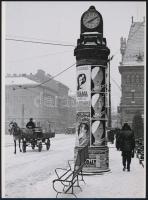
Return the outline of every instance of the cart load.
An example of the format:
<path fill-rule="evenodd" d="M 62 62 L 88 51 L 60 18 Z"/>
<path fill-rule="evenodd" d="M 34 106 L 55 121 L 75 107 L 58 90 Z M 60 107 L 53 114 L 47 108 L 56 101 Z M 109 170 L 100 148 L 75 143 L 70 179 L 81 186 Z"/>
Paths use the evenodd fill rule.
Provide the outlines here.
<path fill-rule="evenodd" d="M 23 150 L 23 152 L 26 152 L 26 147 L 31 145 L 32 149 L 36 149 L 34 148 L 37 147 L 39 152 L 42 150 L 43 145 L 46 145 L 46 149 L 49 150 L 50 146 L 50 138 L 55 137 L 55 133 L 53 132 L 44 132 L 41 127 L 37 127 L 33 129 L 23 128 L 21 129 L 22 131 Z"/>

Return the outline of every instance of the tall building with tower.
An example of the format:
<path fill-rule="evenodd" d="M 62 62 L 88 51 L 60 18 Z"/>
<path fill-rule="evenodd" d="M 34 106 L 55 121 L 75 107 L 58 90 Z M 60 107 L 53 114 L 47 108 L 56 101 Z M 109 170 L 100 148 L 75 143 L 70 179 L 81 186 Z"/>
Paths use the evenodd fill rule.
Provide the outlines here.
<path fill-rule="evenodd" d="M 120 106 L 118 107 L 118 111 L 120 114 L 121 120 L 121 124 L 122 126 L 124 122 L 128 122 L 131 126 L 134 115 L 138 110 L 143 118 L 144 114 L 144 68 L 145 70 L 144 61 L 144 36 L 145 20 L 144 18 L 142 22 L 134 22 L 133 17 L 132 18 L 132 22 L 129 33 L 128 38 L 128 39 L 121 37 L 120 44 L 121 42 L 120 52 L 121 50 L 122 59 L 120 63 L 119 70 L 119 71 L 121 75 L 121 86 L 122 90 Z"/>

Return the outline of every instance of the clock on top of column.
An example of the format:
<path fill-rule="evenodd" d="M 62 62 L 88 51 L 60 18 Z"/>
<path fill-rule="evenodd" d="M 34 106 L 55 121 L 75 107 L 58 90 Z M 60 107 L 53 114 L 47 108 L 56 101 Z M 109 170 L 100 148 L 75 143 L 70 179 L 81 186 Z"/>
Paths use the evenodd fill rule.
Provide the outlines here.
<path fill-rule="evenodd" d="M 85 12 L 83 14 L 81 18 L 81 34 L 88 32 L 88 33 L 92 32 L 96 32 L 102 35 L 103 35 L 103 22 L 101 14 L 96 10 L 94 6 L 90 6 L 90 8 Z"/>

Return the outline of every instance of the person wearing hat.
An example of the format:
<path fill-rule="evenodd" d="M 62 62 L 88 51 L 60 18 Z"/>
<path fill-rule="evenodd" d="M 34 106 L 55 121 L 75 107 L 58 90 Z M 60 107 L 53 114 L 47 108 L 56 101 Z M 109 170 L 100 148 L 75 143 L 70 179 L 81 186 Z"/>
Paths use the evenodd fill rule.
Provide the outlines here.
<path fill-rule="evenodd" d="M 35 123 L 33 122 L 33 118 L 30 118 L 30 120 L 26 125 L 26 127 L 30 129 L 34 129 L 35 127 Z"/>
<path fill-rule="evenodd" d="M 122 152 L 122 160 L 123 166 L 123 170 L 124 172 L 126 168 L 128 172 L 129 171 L 130 171 L 131 158 L 133 157 L 135 145 L 135 140 L 134 133 L 131 129 L 128 123 L 124 123 L 124 124 L 121 131 L 120 136 L 120 149 Z"/>

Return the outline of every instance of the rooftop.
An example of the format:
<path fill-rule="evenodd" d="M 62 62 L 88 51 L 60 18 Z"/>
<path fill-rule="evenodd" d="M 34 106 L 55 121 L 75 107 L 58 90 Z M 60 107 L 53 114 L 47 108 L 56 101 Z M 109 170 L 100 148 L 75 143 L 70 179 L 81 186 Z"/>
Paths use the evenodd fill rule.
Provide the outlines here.
<path fill-rule="evenodd" d="M 11 77 L 7 76 L 9 77 L 5 77 L 5 85 L 37 85 L 38 83 L 29 79 L 25 77 L 18 76 L 14 77 L 16 76 Z"/>
<path fill-rule="evenodd" d="M 121 64 L 124 65 L 139 65 L 144 64 L 144 34 L 145 20 L 141 21 L 143 22 L 132 22 L 129 33 L 128 38 L 126 43 L 126 39 L 122 37 L 121 40 L 121 48 L 122 60 Z"/>

